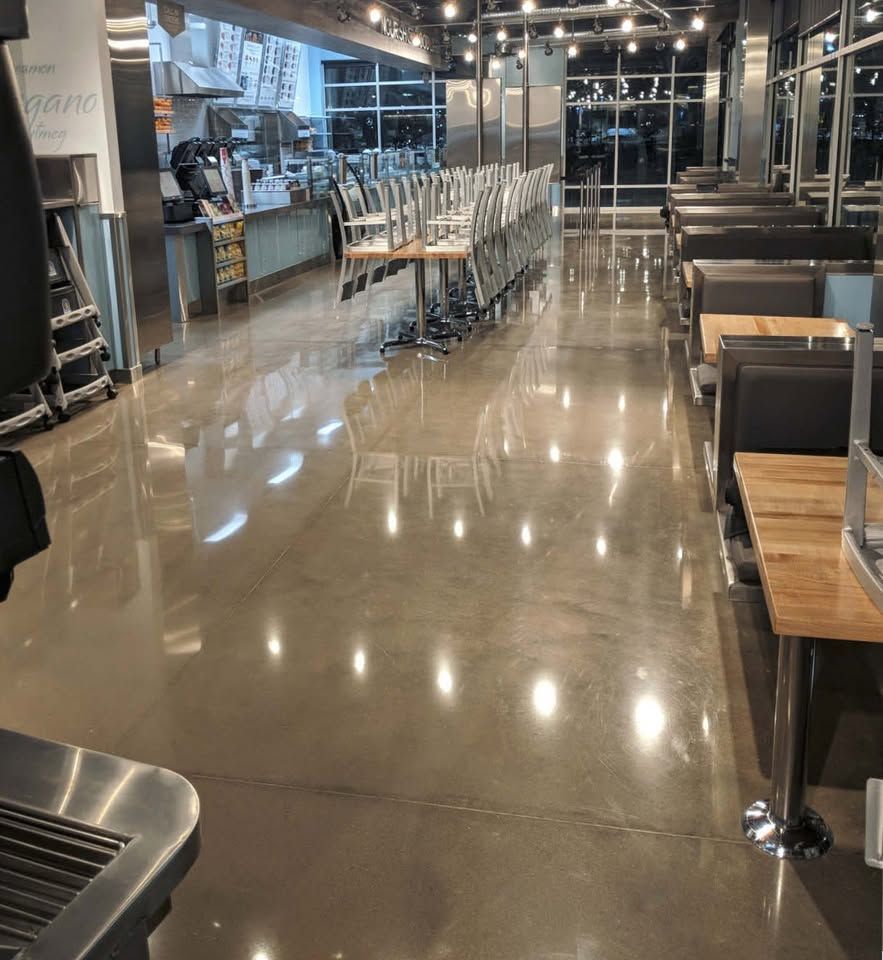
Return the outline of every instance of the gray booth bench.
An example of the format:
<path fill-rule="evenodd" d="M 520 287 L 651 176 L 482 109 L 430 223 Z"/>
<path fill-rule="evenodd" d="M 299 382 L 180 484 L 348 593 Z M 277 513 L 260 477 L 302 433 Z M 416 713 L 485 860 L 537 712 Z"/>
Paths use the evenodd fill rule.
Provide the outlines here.
<path fill-rule="evenodd" d="M 681 233 L 682 240 L 680 256 L 681 264 L 698 260 L 844 260 L 865 261 L 874 259 L 876 238 L 874 229 L 866 227 L 833 227 L 809 225 L 783 225 L 767 226 L 730 224 L 725 226 L 685 226 Z M 679 282 L 679 302 L 688 305 L 691 299 L 682 270 Z"/>
<path fill-rule="evenodd" d="M 706 454 L 712 498 L 730 599 L 756 601 L 763 599 L 749 537 L 741 531 L 738 511 L 731 503 L 735 489 L 734 460 L 736 452 L 791 453 L 844 456 L 848 449 L 854 352 L 850 344 L 839 339 L 730 337 L 723 336 L 720 344 L 714 438 L 710 453 Z M 871 446 L 877 453 L 883 450 L 883 404 L 875 404 L 872 409 Z M 874 392 L 883 391 L 883 352 L 877 350 L 874 357 Z"/>
<path fill-rule="evenodd" d="M 713 226 L 718 227 L 732 225 L 761 226 L 769 224 L 788 225 L 821 225 L 823 211 L 814 207 L 799 207 L 787 204 L 776 203 L 774 198 L 781 197 L 788 198 L 787 194 L 770 194 L 765 203 L 740 205 L 736 203 L 732 204 L 725 200 L 714 205 L 675 206 L 672 211 L 672 224 L 676 235 L 689 226 Z"/>

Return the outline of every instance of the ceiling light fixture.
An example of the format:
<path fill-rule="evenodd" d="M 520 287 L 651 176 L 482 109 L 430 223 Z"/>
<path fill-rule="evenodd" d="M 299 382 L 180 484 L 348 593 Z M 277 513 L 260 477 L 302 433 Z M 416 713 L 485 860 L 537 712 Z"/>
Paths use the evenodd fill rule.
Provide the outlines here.
<path fill-rule="evenodd" d="M 413 33 L 411 36 L 411 44 L 416 47 L 420 47 L 422 43 L 422 39 L 420 33 Z"/>
<path fill-rule="evenodd" d="M 422 17 L 422 10 L 418 2 L 411 2 L 411 16 L 419 21 Z"/>
<path fill-rule="evenodd" d="M 678 52 L 682 52 L 687 46 L 685 38 L 683 36 L 679 36 L 675 42 L 674 46 Z"/>
<path fill-rule="evenodd" d="M 596 17 L 593 27 L 593 31 L 596 35 L 600 35 L 604 32 L 604 28 L 602 23 L 600 19 Z"/>
<path fill-rule="evenodd" d="M 611 54 L 612 50 L 611 44 L 610 44 L 609 40 L 605 39 L 602 49 L 603 54 L 607 55 Z"/>
<path fill-rule="evenodd" d="M 500 62 L 498 58 L 494 56 L 489 60 L 489 66 L 490 70 L 497 70 L 500 66 Z"/>
<path fill-rule="evenodd" d="M 530 39 L 537 39 L 539 34 L 536 25 L 532 23 L 528 27 L 528 35 Z"/>
<path fill-rule="evenodd" d="M 457 4 L 453 2 L 446 2 L 443 7 L 443 12 L 446 19 L 452 19 L 457 16 L 458 11 Z"/>
<path fill-rule="evenodd" d="M 501 26 L 497 32 L 496 37 L 497 41 L 501 42 L 505 42 L 508 37 L 508 33 L 505 27 Z"/>
<path fill-rule="evenodd" d="M 378 24 L 382 18 L 382 11 L 379 6 L 374 5 L 370 7 L 368 14 L 370 22 L 373 24 Z"/>
<path fill-rule="evenodd" d="M 473 29 L 467 36 L 467 40 L 469 43 L 474 45 L 478 39 L 477 35 Z"/>
<path fill-rule="evenodd" d="M 629 17 L 625 17 L 621 23 L 621 28 L 622 32 L 627 33 L 631 32 L 634 28 L 634 21 Z"/>
<path fill-rule="evenodd" d="M 544 56 L 552 56 L 554 52 L 552 46 L 547 40 L 544 47 Z"/>
<path fill-rule="evenodd" d="M 618 6 L 619 0 L 607 0 L 607 6 L 612 8 Z"/>
<path fill-rule="evenodd" d="M 474 54 L 471 50 L 467 50 L 464 55 L 464 60 L 466 63 L 470 63 L 474 62 L 475 58 Z"/>
<path fill-rule="evenodd" d="M 691 24 L 692 30 L 700 31 L 704 29 L 705 23 L 703 18 L 697 10 L 692 20 Z"/>
<path fill-rule="evenodd" d="M 665 50 L 666 44 L 660 37 L 656 42 L 655 46 L 656 52 L 661 52 Z"/>
<path fill-rule="evenodd" d="M 526 57 L 526 52 L 524 48 L 522 46 L 517 52 L 517 57 L 523 61 Z"/>
<path fill-rule="evenodd" d="M 630 40 L 627 45 L 627 51 L 633 54 L 637 52 L 638 46 L 635 40 Z"/>
<path fill-rule="evenodd" d="M 875 21 L 880 15 L 879 11 L 876 10 L 869 6 L 864 15 L 865 22 L 871 23 Z"/>
<path fill-rule="evenodd" d="M 566 31 L 563 23 L 559 21 L 553 28 L 553 33 L 556 38 L 560 39 L 564 37 Z"/>
<path fill-rule="evenodd" d="M 517 70 L 522 70 L 524 65 L 522 60 L 521 58 L 517 58 L 515 64 Z"/>
<path fill-rule="evenodd" d="M 578 53 L 578 48 L 575 43 L 571 43 L 567 49 L 567 56 L 572 59 L 576 57 Z"/>
<path fill-rule="evenodd" d="M 521 7 L 523 13 L 528 14 L 533 13 L 536 8 L 536 4 L 535 0 L 523 0 Z"/>
<path fill-rule="evenodd" d="M 341 23 L 345 23 L 350 20 L 351 16 L 349 12 L 343 4 L 339 4 L 337 8 L 337 20 Z"/>

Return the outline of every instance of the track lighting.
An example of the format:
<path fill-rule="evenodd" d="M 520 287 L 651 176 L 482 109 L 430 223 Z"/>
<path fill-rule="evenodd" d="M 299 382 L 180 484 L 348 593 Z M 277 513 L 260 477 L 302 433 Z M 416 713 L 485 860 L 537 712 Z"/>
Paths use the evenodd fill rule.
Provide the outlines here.
<path fill-rule="evenodd" d="M 668 20 L 664 17 L 660 17 L 657 22 L 657 25 L 660 32 L 667 32 L 669 29 L 669 25 Z"/>
<path fill-rule="evenodd" d="M 458 11 L 457 4 L 453 2 L 446 2 L 443 7 L 443 13 L 446 19 L 452 19 L 457 16 Z"/>
<path fill-rule="evenodd" d="M 864 14 L 864 18 L 867 23 L 872 23 L 880 17 L 880 12 L 871 7 L 869 7 Z"/>
<path fill-rule="evenodd" d="M 422 9 L 418 2 L 411 2 L 411 15 L 414 19 L 418 20 L 422 19 Z"/>
<path fill-rule="evenodd" d="M 523 0 L 521 7 L 522 13 L 529 14 L 534 12 L 536 8 L 536 4 L 535 0 Z"/>
<path fill-rule="evenodd" d="M 629 17 L 625 17 L 621 23 L 621 28 L 622 32 L 627 33 L 631 32 L 634 28 L 634 21 Z"/>
<path fill-rule="evenodd" d="M 523 47 L 518 50 L 516 55 L 518 59 L 522 60 L 526 59 L 526 52 Z"/>
<path fill-rule="evenodd" d="M 491 71 L 498 70 L 500 66 L 500 60 L 495 56 L 490 59 L 489 63 L 489 67 Z"/>
<path fill-rule="evenodd" d="M 502 25 L 496 33 L 496 38 L 498 42 L 504 42 L 507 40 L 508 36 L 507 30 Z"/>
<path fill-rule="evenodd" d="M 619 0 L 607 0 L 607 6 L 610 7 L 614 7 L 618 6 Z"/>
<path fill-rule="evenodd" d="M 564 37 L 566 31 L 563 23 L 559 21 L 553 28 L 553 33 L 556 38 L 560 39 Z"/>
<path fill-rule="evenodd" d="M 498 3 L 497 0 L 487 0 L 487 9 L 486 7 L 488 13 L 492 13 L 496 11 Z"/>
<path fill-rule="evenodd" d="M 683 36 L 679 36 L 675 42 L 674 46 L 678 52 L 682 52 L 686 47 L 686 41 Z"/>
<path fill-rule="evenodd" d="M 517 70 L 522 70 L 524 65 L 522 60 L 521 58 L 517 58 L 515 64 Z"/>
<path fill-rule="evenodd" d="M 528 35 L 530 39 L 537 39 L 538 35 L 538 30 L 535 24 L 531 23 L 528 27 Z"/>
<path fill-rule="evenodd" d="M 469 43 L 474 45 L 477 41 L 478 37 L 474 30 L 471 30 L 467 37 L 467 40 Z"/>
<path fill-rule="evenodd" d="M 578 48 L 575 43 L 571 43 L 567 49 L 567 56 L 572 59 L 576 57 L 578 53 Z"/>
<path fill-rule="evenodd" d="M 411 44 L 416 47 L 420 47 L 422 43 L 421 35 L 418 33 L 413 33 L 411 36 Z"/>
<path fill-rule="evenodd" d="M 345 23 L 350 20 L 351 16 L 349 12 L 343 4 L 339 4 L 337 8 L 337 20 L 341 23 Z"/>
<path fill-rule="evenodd" d="M 378 24 L 382 18 L 382 11 L 380 7 L 376 5 L 372 5 L 369 9 L 368 13 L 370 22 L 373 24 Z"/>
<path fill-rule="evenodd" d="M 636 53 L 638 49 L 638 46 L 635 40 L 630 40 L 627 45 L 627 51 L 632 54 Z"/>
<path fill-rule="evenodd" d="M 657 52 L 661 52 L 665 49 L 666 45 L 664 41 L 660 38 L 656 40 L 655 48 Z"/>
<path fill-rule="evenodd" d="M 596 17 L 593 27 L 593 31 L 597 36 L 603 33 L 604 29 L 603 25 L 600 19 Z"/>
<path fill-rule="evenodd" d="M 445 45 L 450 45 L 451 41 L 451 35 L 446 26 L 442 31 L 442 43 Z"/>
<path fill-rule="evenodd" d="M 612 53 L 612 48 L 609 41 L 605 39 L 602 49 L 602 54 L 608 55 Z"/>
<path fill-rule="evenodd" d="M 544 47 L 544 56 L 552 56 L 554 52 L 552 46 L 547 40 Z"/>
<path fill-rule="evenodd" d="M 471 50 L 467 50 L 464 55 L 464 60 L 466 63 L 470 63 L 474 62 L 475 58 L 474 54 Z"/>
<path fill-rule="evenodd" d="M 692 20 L 691 24 L 691 28 L 694 30 L 699 31 L 703 30 L 705 24 L 704 20 L 697 10 Z"/>

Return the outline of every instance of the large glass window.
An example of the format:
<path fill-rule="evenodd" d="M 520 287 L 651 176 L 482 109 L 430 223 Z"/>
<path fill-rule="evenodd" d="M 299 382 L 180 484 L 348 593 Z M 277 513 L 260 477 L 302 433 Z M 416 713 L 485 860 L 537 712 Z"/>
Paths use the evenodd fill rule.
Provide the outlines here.
<path fill-rule="evenodd" d="M 703 129 L 706 50 L 703 42 L 675 55 L 670 39 L 651 42 L 642 40 L 636 53 L 619 52 L 618 59 L 598 46 L 583 45 L 579 56 L 568 60 L 566 103 L 566 178 L 572 185 L 597 162 L 602 165 L 603 203 L 622 207 L 658 207 L 678 169 L 703 163 Z"/>
<path fill-rule="evenodd" d="M 773 139 L 772 163 L 777 166 L 790 166 L 794 132 L 795 86 L 795 78 L 792 76 L 776 82 L 774 94 Z"/>
<path fill-rule="evenodd" d="M 618 128 L 618 184 L 666 184 L 668 175 L 668 143 L 670 112 L 670 104 L 648 104 L 620 109 Z"/>
<path fill-rule="evenodd" d="M 798 47 L 798 40 L 797 29 L 795 28 L 787 34 L 782 35 L 776 43 L 775 60 L 775 71 L 778 73 L 786 72 L 797 67 Z"/>
<path fill-rule="evenodd" d="M 433 73 L 402 69 L 365 62 L 336 60 L 324 62 L 325 88 L 325 104 L 332 149 L 351 153 L 372 149 L 444 148 L 445 143 L 445 81 L 437 79 Z"/>

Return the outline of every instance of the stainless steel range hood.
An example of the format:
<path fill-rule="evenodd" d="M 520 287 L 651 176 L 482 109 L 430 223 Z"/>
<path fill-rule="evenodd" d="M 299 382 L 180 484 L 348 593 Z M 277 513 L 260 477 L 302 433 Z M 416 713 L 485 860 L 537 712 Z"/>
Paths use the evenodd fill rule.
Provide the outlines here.
<path fill-rule="evenodd" d="M 180 61 L 165 61 L 152 64 L 153 71 L 154 91 L 159 96 L 220 97 L 236 98 L 244 95 L 244 90 L 236 84 L 222 71 L 213 67 L 202 66 Z"/>

